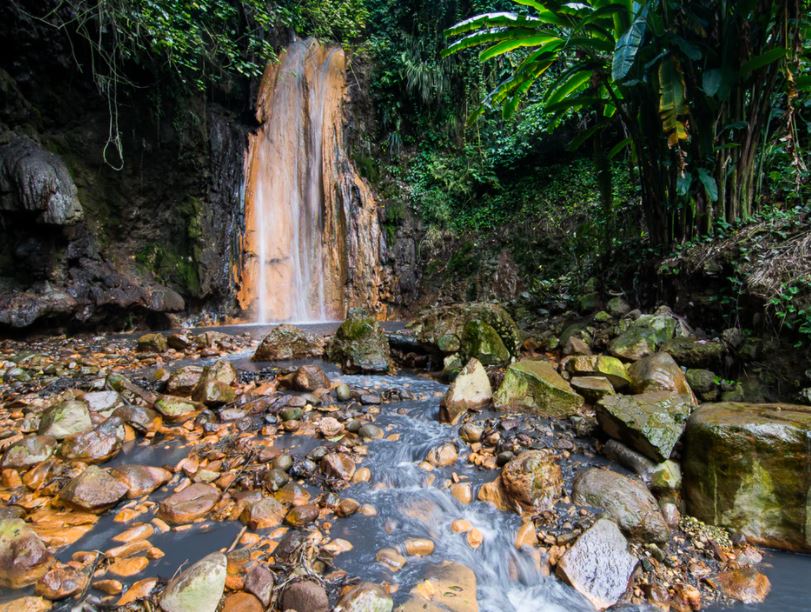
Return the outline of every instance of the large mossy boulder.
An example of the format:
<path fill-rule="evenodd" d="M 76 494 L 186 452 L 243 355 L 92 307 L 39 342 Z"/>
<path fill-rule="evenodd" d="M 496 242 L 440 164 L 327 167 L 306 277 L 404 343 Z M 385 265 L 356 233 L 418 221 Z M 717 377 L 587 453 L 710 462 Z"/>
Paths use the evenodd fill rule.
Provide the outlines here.
<path fill-rule="evenodd" d="M 644 314 L 637 319 L 622 333 L 611 341 L 609 345 L 609 352 L 613 355 L 622 359 L 633 361 L 654 353 L 663 344 L 675 337 L 681 337 L 686 335 L 681 323 L 667 308 L 661 308 L 654 314 Z"/>
<path fill-rule="evenodd" d="M 324 342 L 322 338 L 289 324 L 283 324 L 274 328 L 264 337 L 252 358 L 253 361 L 266 361 L 291 360 L 322 357 L 324 352 Z"/>
<path fill-rule="evenodd" d="M 344 372 L 385 372 L 389 370 L 391 361 L 389 344 L 385 334 L 376 320 L 361 309 L 351 309 L 347 318 L 338 329 L 329 347 L 328 354 L 330 360 L 339 363 Z"/>
<path fill-rule="evenodd" d="M 701 340 L 691 337 L 677 337 L 668 341 L 660 348 L 671 355 L 680 365 L 692 368 L 707 368 L 711 369 L 719 367 L 722 363 L 725 350 L 723 342 L 716 340 Z"/>
<path fill-rule="evenodd" d="M 658 463 L 668 459 L 682 434 L 693 408 L 693 397 L 685 395 L 680 395 L 665 391 L 656 391 L 635 395 L 613 395 L 604 397 L 596 405 L 597 418 L 602 429 L 609 436 L 620 441 Z"/>
<path fill-rule="evenodd" d="M 422 345 L 435 353 L 446 355 L 462 351 L 465 359 L 476 358 L 487 366 L 492 355 L 504 356 L 490 329 L 494 331 L 510 356 L 517 356 L 520 346 L 520 331 L 510 315 L 501 305 L 490 303 L 474 302 L 431 308 L 420 313 L 409 325 Z M 467 327 L 470 322 L 475 322 L 473 326 Z M 476 354 L 485 349 L 484 354 Z M 506 364 L 509 360 L 500 364 Z"/>
<path fill-rule="evenodd" d="M 689 513 L 705 522 L 729 528 L 741 533 L 753 542 L 783 549 L 811 552 L 811 406 L 782 404 L 716 403 L 702 405 L 690 418 L 685 435 L 685 452 L 683 462 L 684 491 Z"/>
<path fill-rule="evenodd" d="M 478 360 L 485 366 L 503 366 L 510 363 L 512 355 L 495 329 L 487 323 L 478 319 L 474 319 L 467 322 L 463 328 L 460 346 L 460 352 L 465 358 Z"/>
<path fill-rule="evenodd" d="M 525 411 L 548 417 L 569 417 L 577 414 L 584 403 L 584 398 L 575 392 L 568 382 L 560 376 L 552 363 L 538 360 L 523 360 L 509 366 L 502 382 L 494 395 L 494 405 L 501 410 L 512 410 Z"/>

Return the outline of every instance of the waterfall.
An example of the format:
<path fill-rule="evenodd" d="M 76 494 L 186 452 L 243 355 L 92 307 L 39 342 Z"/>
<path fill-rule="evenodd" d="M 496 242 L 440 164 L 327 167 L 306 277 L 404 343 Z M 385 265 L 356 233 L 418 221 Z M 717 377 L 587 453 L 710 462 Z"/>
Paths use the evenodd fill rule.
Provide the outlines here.
<path fill-rule="evenodd" d="M 341 319 L 349 306 L 361 305 L 379 312 L 381 279 L 379 261 L 383 243 L 373 196 L 354 169 L 345 152 L 343 132 L 343 100 L 346 89 L 346 59 L 342 48 L 324 46 L 313 39 L 294 41 L 281 56 L 279 62 L 268 65 L 262 80 L 257 101 L 258 131 L 250 137 L 246 166 L 246 220 L 245 251 L 248 255 L 238 296 L 240 307 L 260 323 L 283 321 L 307 322 Z"/>

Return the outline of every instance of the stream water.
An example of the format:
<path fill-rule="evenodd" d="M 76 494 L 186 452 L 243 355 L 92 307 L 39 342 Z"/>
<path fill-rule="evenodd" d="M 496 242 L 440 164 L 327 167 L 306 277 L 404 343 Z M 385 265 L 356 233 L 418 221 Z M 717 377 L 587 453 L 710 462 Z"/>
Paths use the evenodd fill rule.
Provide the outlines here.
<path fill-rule="evenodd" d="M 473 488 L 494 478 L 494 472 L 477 468 L 465 459 L 469 448 L 460 442 L 458 427 L 438 422 L 439 401 L 447 387 L 426 375 L 409 372 L 394 376 L 344 375 L 330 363 L 307 361 L 321 366 L 330 378 L 357 388 L 385 395 L 389 389 L 407 393 L 408 399 L 383 403 L 375 423 L 386 431 L 386 437 L 368 443 L 368 455 L 361 465 L 372 469 L 371 481 L 352 485 L 340 493 L 342 497 L 351 497 L 378 510 L 372 517 L 361 513 L 335 520 L 329 536 L 350 541 L 352 549 L 337 556 L 335 566 L 365 581 L 396 584 L 395 605 L 406 600 L 412 588 L 422 580 L 428 567 L 446 560 L 460 562 L 476 574 L 478 605 L 483 612 L 585 611 L 594 609 L 580 594 L 556 578 L 544 574 L 531 554 L 516 548 L 514 540 L 521 523 L 518 514 L 503 512 L 484 502 L 460 503 L 447 488 L 452 479 L 470 482 Z M 131 583 L 147 575 L 170 579 L 182 565 L 192 563 L 211 552 L 227 548 L 238 536 L 243 525 L 236 521 L 202 521 L 185 530 L 153 535 L 152 544 L 166 553 L 144 573 L 121 581 Z M 811 557 L 767 551 L 762 569 L 773 583 L 772 593 L 761 606 L 736 606 L 731 609 L 764 611 L 811 610 Z M 174 465 L 194 448 L 179 440 L 157 439 L 138 439 L 104 466 L 109 467 L 121 464 Z M 115 510 L 105 513 L 90 533 L 58 554 L 60 560 L 67 561 L 75 551 L 106 550 L 116 545 L 112 538 L 126 527 L 113 521 Z M 436 545 L 430 556 L 409 556 L 403 568 L 394 574 L 375 559 L 379 550 L 385 547 L 399 548 L 407 538 L 429 538 Z M 419 466 L 430 450 L 446 442 L 456 442 L 460 457 L 452 466 L 426 471 Z M 301 458 L 316 446 L 330 443 L 316 438 L 287 434 L 276 437 L 275 446 Z M 479 548 L 470 547 L 464 534 L 454 533 L 450 524 L 459 519 L 465 519 L 484 536 Z M 573 473 L 585 466 L 605 463 L 600 457 L 572 456 L 563 473 L 569 490 Z M 271 364 L 251 362 L 249 352 L 231 354 L 229 358 L 240 371 L 259 374 Z M 227 333 L 247 333 L 260 338 L 268 329 L 261 326 L 218 328 Z M 172 492 L 165 486 L 150 497 L 158 502 Z M 310 326 L 310 331 L 328 332 L 335 328 L 333 324 Z M 19 596 L 20 592 L 0 592 L 0 602 Z M 284 369 L 304 362 L 274 363 Z M 496 415 L 485 412 L 479 416 L 483 421 Z"/>

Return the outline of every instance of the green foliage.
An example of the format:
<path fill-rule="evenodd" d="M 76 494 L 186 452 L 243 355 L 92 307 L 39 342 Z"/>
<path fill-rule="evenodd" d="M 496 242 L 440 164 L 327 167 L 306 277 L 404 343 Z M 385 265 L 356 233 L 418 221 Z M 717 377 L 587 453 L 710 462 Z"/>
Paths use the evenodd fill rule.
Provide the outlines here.
<path fill-rule="evenodd" d="M 807 297 L 811 291 L 811 275 L 807 275 L 789 283 L 784 283 L 780 288 L 776 296 L 769 301 L 770 308 L 782 327 L 797 334 L 800 338 L 797 345 L 811 344 L 811 304 L 807 302 Z M 805 303 L 800 299 L 806 297 Z"/>
<path fill-rule="evenodd" d="M 804 42 L 808 18 L 798 2 L 743 2 L 654 0 L 618 3 L 611 0 L 589 0 L 582 2 L 514 0 L 514 12 L 481 14 L 458 23 L 446 31 L 451 41 L 445 53 L 453 54 L 484 45 L 479 61 L 510 57 L 509 73 L 484 99 L 485 106 L 499 106 L 506 118 L 512 115 L 522 101 L 542 90 L 545 111 L 554 115 L 572 111 L 590 111 L 598 117 L 576 142 L 581 143 L 611 127 L 613 118 L 620 120 L 640 175 L 647 228 L 656 243 L 665 246 L 711 229 L 716 218 L 747 219 L 760 203 L 756 195 L 762 184 L 755 176 L 764 160 L 764 147 L 784 133 L 791 164 L 798 172 L 805 167 L 798 153 L 796 101 L 802 88 L 808 89 L 811 79 L 794 75 L 804 71 L 809 53 Z M 786 120 L 782 124 L 771 122 L 772 109 L 782 98 L 786 104 Z M 554 70 L 558 77 L 552 87 L 541 78 Z"/>

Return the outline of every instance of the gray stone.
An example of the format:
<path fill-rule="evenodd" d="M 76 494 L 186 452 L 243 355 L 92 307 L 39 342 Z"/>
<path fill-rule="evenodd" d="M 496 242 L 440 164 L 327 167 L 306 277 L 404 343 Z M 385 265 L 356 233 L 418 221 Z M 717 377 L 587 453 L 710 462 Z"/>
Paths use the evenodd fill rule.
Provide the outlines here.
<path fill-rule="evenodd" d="M 639 560 L 628 552 L 627 542 L 614 522 L 600 518 L 595 524 L 580 536 L 575 543 L 561 558 L 556 570 L 559 577 L 567 582 L 585 597 L 596 609 L 601 610 L 611 607 L 623 596 L 628 589 L 630 580 Z"/>
<path fill-rule="evenodd" d="M 222 553 L 216 552 L 205 557 L 185 570 L 170 581 L 160 598 L 160 607 L 166 612 L 215 612 L 223 595 L 227 570 L 227 559 Z"/>
<path fill-rule="evenodd" d="M 591 506 L 602 509 L 607 517 L 615 521 L 628 537 L 643 542 L 665 543 L 669 538 L 670 532 L 656 500 L 644 484 L 639 481 L 606 469 L 591 468 L 577 474 L 573 486 L 573 501 L 578 504 Z"/>

